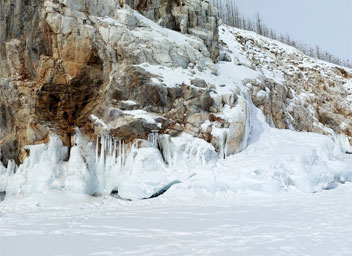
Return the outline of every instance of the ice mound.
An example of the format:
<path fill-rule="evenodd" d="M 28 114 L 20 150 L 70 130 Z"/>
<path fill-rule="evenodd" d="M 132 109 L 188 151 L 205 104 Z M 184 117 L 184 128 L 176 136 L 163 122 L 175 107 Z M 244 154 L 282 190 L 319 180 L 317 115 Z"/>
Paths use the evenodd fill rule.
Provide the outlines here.
<path fill-rule="evenodd" d="M 213 145 L 208 143 L 204 140 L 194 137 L 186 133 L 182 133 L 179 137 L 172 137 L 168 135 L 164 135 L 159 137 L 159 142 L 165 161 L 169 166 L 173 166 L 177 167 L 183 164 L 190 165 L 208 165 L 212 166 L 216 163 L 218 156 Z"/>
<path fill-rule="evenodd" d="M 253 190 L 271 193 L 275 193 L 292 188 L 298 189 L 305 192 L 313 192 L 336 187 L 337 183 L 341 182 L 352 181 L 352 167 L 344 161 L 344 154 L 342 154 L 338 144 L 334 143 L 332 139 L 324 135 L 286 130 L 276 129 L 271 127 L 265 123 L 263 114 L 257 109 L 253 107 L 252 130 L 248 147 L 243 151 L 237 154 L 231 156 L 224 161 L 219 162 L 217 173 L 218 186 L 232 191 Z"/>
<path fill-rule="evenodd" d="M 9 176 L 6 191 L 7 195 L 15 195 L 19 194 L 28 195 L 35 193 L 41 193 L 51 189 L 62 189 L 61 181 L 62 173 L 66 163 L 64 161 L 68 156 L 68 151 L 67 147 L 64 147 L 59 137 L 54 135 L 50 137 L 50 142 L 47 144 L 33 145 L 26 148 L 30 151 L 30 156 L 25 159 L 24 163 L 17 168 L 15 174 Z"/>

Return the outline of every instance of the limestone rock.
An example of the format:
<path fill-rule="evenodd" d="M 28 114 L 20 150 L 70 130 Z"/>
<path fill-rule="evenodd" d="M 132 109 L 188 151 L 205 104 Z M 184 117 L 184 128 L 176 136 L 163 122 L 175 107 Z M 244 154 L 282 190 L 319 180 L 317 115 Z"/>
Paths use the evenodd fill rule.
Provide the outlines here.
<path fill-rule="evenodd" d="M 122 3 L 128 5 L 142 13 L 146 17 L 157 22 L 160 25 L 167 28 L 178 31 L 185 34 L 190 34 L 202 39 L 207 47 L 214 61 L 216 61 L 218 56 L 218 12 L 209 2 L 209 0 L 140 0 L 126 0 Z"/>

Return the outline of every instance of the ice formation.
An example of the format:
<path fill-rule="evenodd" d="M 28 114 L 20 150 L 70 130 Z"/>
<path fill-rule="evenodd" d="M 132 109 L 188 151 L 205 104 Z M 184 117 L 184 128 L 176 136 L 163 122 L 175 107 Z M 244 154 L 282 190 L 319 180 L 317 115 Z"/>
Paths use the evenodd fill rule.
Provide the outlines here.
<path fill-rule="evenodd" d="M 340 136 L 337 143 L 327 136 L 311 133 L 303 133 L 273 128 L 269 126 L 260 110 L 251 106 L 251 132 L 247 148 L 241 152 L 223 159 L 223 152 L 217 153 L 211 144 L 185 133 L 177 137 L 173 137 L 151 133 L 148 140 L 139 140 L 133 143 L 127 144 L 106 134 L 99 136 L 94 145 L 85 140 L 77 129 L 74 140 L 75 144 L 68 153 L 68 147 L 63 146 L 58 136 L 52 135 L 48 144 L 35 145 L 27 147 L 30 153 L 22 165 L 16 168 L 12 161 L 7 168 L 0 164 L 0 191 L 6 191 L 7 196 L 20 195 L 24 196 L 47 191 L 53 189 L 93 195 L 105 195 L 113 192 L 122 198 L 136 200 L 150 197 L 173 185 L 189 189 L 205 189 L 211 192 L 227 190 L 234 191 L 254 190 L 269 193 L 276 193 L 293 188 L 306 192 L 311 192 L 333 188 L 340 182 L 352 181 L 352 167 L 345 162 L 340 147 L 346 140 Z"/>
<path fill-rule="evenodd" d="M 349 142 L 348 137 L 344 134 L 340 134 L 336 136 L 336 140 L 342 151 L 348 153 L 352 154 L 352 147 Z"/>

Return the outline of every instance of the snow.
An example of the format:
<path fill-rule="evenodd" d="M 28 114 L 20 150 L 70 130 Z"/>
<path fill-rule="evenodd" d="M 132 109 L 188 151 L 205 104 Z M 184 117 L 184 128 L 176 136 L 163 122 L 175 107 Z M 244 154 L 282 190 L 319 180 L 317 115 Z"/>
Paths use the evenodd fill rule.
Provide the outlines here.
<path fill-rule="evenodd" d="M 167 40 L 167 41 L 175 43 L 179 45 L 186 45 L 191 48 L 191 44 L 201 44 L 201 42 L 199 38 L 194 37 L 190 37 L 180 33 L 173 30 L 167 29 L 158 25 L 158 24 L 140 14 L 136 11 L 132 10 L 137 19 L 144 25 L 143 29 L 138 30 L 133 32 L 136 36 L 143 37 L 149 37 L 152 35 L 146 29 L 146 28 L 152 30 L 154 35 L 153 40 L 161 40 L 159 41 Z"/>
<path fill-rule="evenodd" d="M 346 97 L 348 98 L 346 99 L 349 104 L 352 104 L 352 78 L 350 81 L 345 84 L 345 86 L 346 88 L 349 93 L 350 94 Z"/>
<path fill-rule="evenodd" d="M 54 192 L 19 200 L 13 198 L 0 203 L 0 255 L 22 255 L 35 256 L 62 255 L 70 256 L 107 255 L 279 255 L 349 255 L 352 249 L 352 205 L 350 198 L 352 191 L 351 183 L 335 189 L 313 194 L 291 192 L 273 196 L 256 193 L 229 194 L 223 193 L 215 196 L 199 191 L 191 193 L 172 193 L 150 200 L 128 202 L 109 197 L 97 198 L 61 192 Z"/>
<path fill-rule="evenodd" d="M 194 69 L 190 68 L 186 69 L 180 68 L 173 68 L 157 65 L 152 65 L 145 63 L 138 65 L 156 77 L 151 80 L 157 84 L 162 84 L 171 87 L 179 86 L 185 84 L 192 87 L 191 80 L 196 78 L 205 80 L 209 84 L 215 86 L 215 92 L 220 95 L 232 94 L 239 90 L 244 90 L 243 84 L 243 80 L 248 79 L 257 79 L 260 73 L 255 71 L 248 67 L 236 65 L 235 63 L 229 62 L 220 62 L 217 66 L 217 75 L 212 74 L 212 71 L 208 69 L 201 71 L 196 68 Z"/>
<path fill-rule="evenodd" d="M 251 119 L 252 131 L 247 148 L 241 152 L 232 156 L 220 163 L 222 170 L 228 170 L 227 172 L 221 171 L 217 179 L 223 182 L 222 186 L 228 188 L 232 191 L 242 191 L 255 190 L 262 191 L 273 194 L 294 188 L 306 192 L 314 192 L 333 188 L 337 186 L 339 182 L 352 181 L 352 170 L 351 165 L 345 163 L 339 147 L 327 136 L 311 133 L 296 132 L 288 130 L 282 130 L 273 128 L 264 122 L 264 117 L 258 109 L 254 108 L 252 110 L 257 117 Z M 230 170 L 236 170 L 231 173 Z"/>
<path fill-rule="evenodd" d="M 156 119 L 161 117 L 159 116 L 157 116 L 151 113 L 147 112 L 143 110 L 137 109 L 139 110 L 127 110 L 123 111 L 122 110 L 123 114 L 134 116 L 135 118 L 144 119 L 147 123 L 154 124 L 158 124 L 160 126 L 161 124 L 156 122 L 155 118 Z"/>
<path fill-rule="evenodd" d="M 124 100 L 126 101 L 121 101 L 121 103 L 123 103 L 127 105 L 136 105 L 138 104 L 134 101 L 130 100 Z"/>
<path fill-rule="evenodd" d="M 108 125 L 102 120 L 96 116 L 95 115 L 91 115 L 90 117 L 96 124 L 101 125 L 104 129 L 108 129 Z"/>

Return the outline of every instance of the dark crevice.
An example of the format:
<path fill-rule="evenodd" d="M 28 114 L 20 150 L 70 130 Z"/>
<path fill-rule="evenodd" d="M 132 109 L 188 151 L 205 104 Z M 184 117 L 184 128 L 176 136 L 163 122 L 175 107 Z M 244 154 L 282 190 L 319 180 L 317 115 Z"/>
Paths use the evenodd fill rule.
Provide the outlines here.
<path fill-rule="evenodd" d="M 0 202 L 4 200 L 6 195 L 6 192 L 0 192 Z"/>
<path fill-rule="evenodd" d="M 174 181 L 165 186 L 161 189 L 155 193 L 150 197 L 148 198 L 143 198 L 146 199 L 150 199 L 158 197 L 162 195 L 170 189 L 173 185 L 181 183 L 181 182 L 177 180 L 175 181 Z"/>
<path fill-rule="evenodd" d="M 130 199 L 123 198 L 118 194 L 118 190 L 114 190 L 109 194 L 113 197 L 121 200 L 128 201 L 133 201 Z"/>
<path fill-rule="evenodd" d="M 50 112 L 54 113 L 55 114 L 56 114 L 58 109 L 58 105 L 60 101 L 60 98 L 57 96 L 53 94 L 50 94 L 49 97 L 50 100 L 49 107 Z"/>
<path fill-rule="evenodd" d="M 162 195 L 170 189 L 173 185 L 181 183 L 179 180 L 174 180 L 176 181 L 171 182 L 159 190 L 151 196 L 147 198 L 143 198 L 144 200 L 149 199 L 155 198 L 160 196 Z M 109 194 L 113 197 L 122 200 L 128 201 L 132 201 L 131 199 L 127 199 L 120 196 L 118 190 L 114 190 Z"/>
<path fill-rule="evenodd" d="M 63 114 L 63 118 L 67 121 L 69 117 L 68 116 L 67 112 L 64 112 Z"/>

